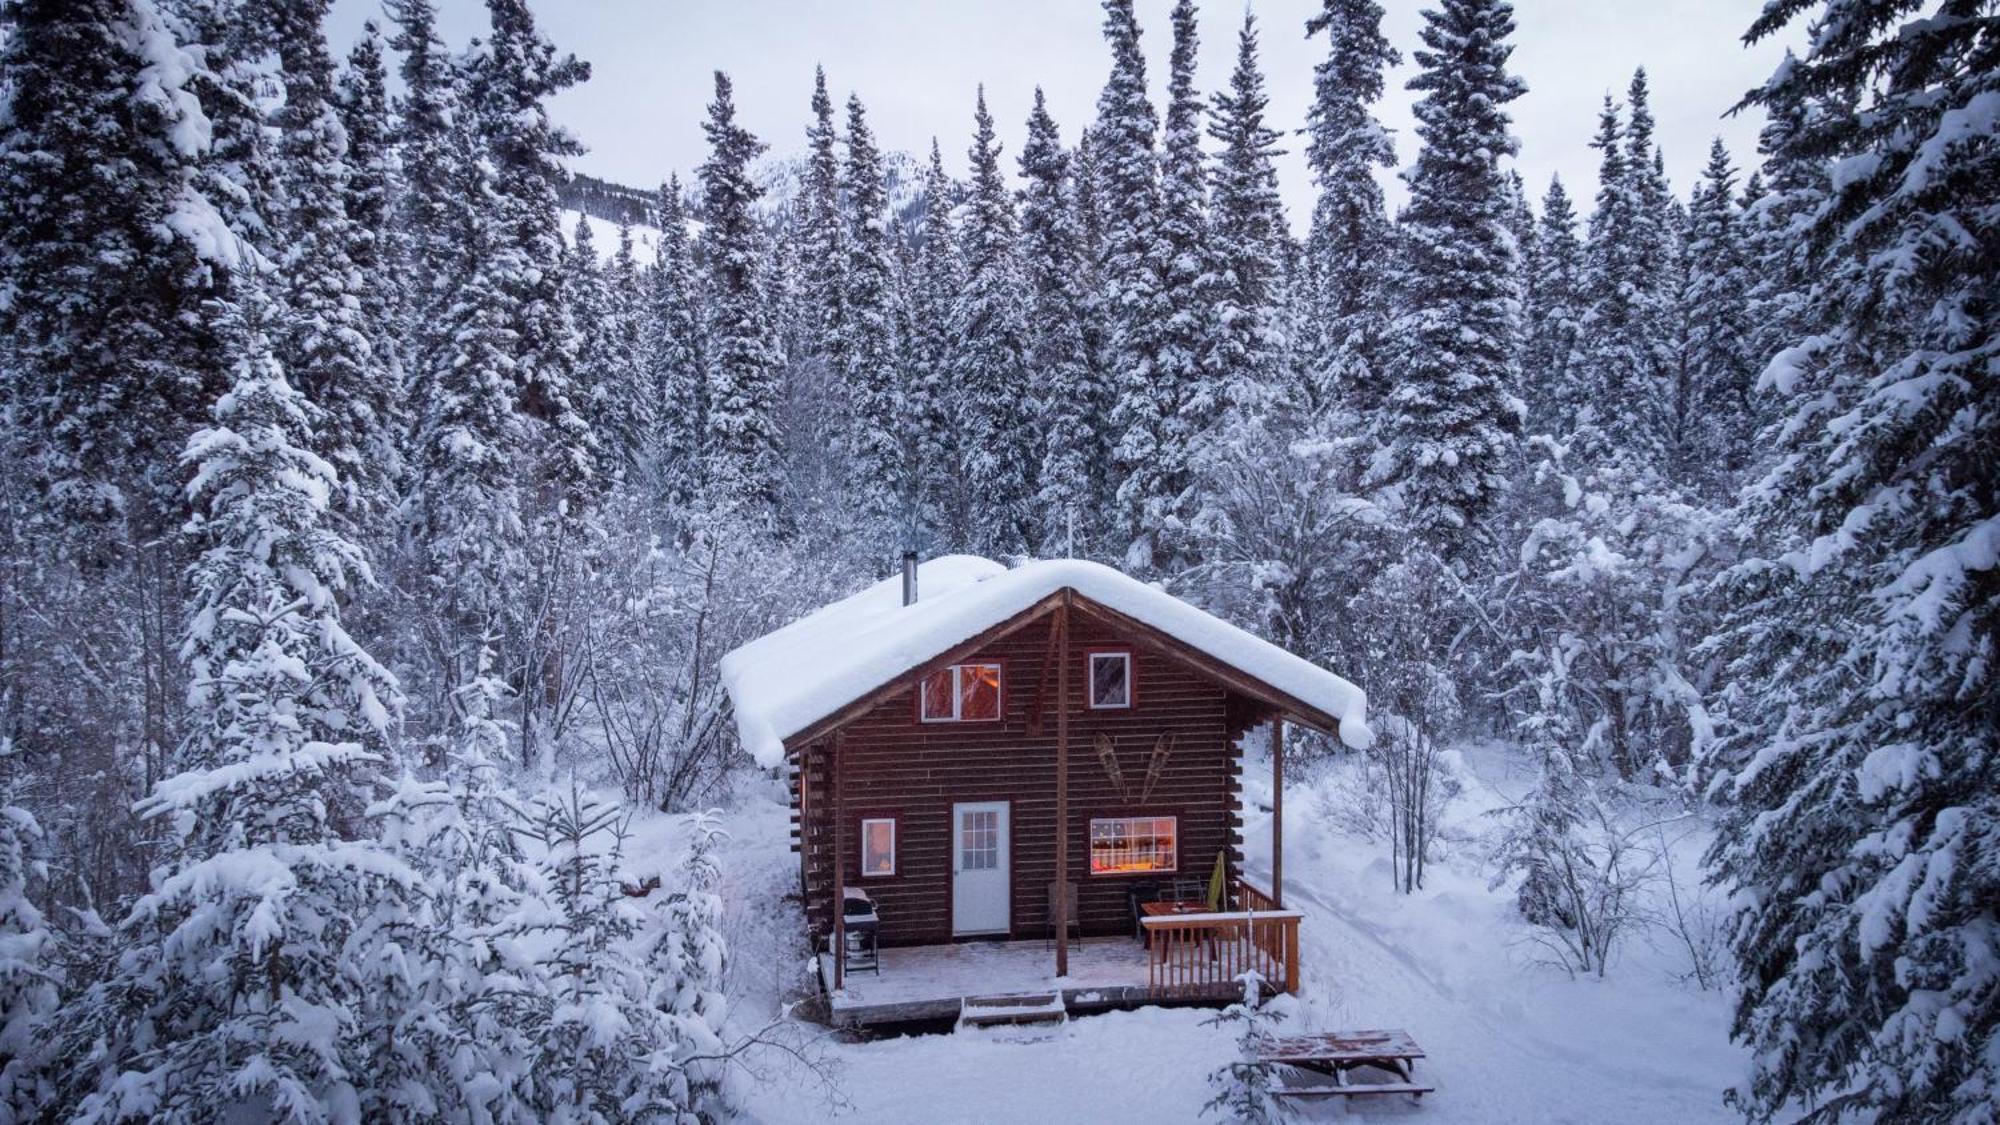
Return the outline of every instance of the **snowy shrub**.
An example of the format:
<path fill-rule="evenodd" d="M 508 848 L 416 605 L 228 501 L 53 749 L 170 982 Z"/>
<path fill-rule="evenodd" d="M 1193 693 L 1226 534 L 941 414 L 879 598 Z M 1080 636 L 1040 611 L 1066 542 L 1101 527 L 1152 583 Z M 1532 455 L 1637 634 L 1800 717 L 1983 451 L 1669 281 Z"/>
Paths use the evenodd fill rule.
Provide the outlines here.
<path fill-rule="evenodd" d="M 1203 1026 L 1235 1031 L 1239 1056 L 1211 1072 L 1208 1081 L 1215 1093 L 1203 1107 L 1202 1116 L 1216 1114 L 1231 1122 L 1265 1123 L 1280 1119 L 1284 1108 L 1272 1091 L 1280 1072 L 1280 1064 L 1257 1058 L 1258 1049 L 1288 1013 L 1280 1003 L 1260 1004 L 1262 980 L 1253 972 L 1244 975 L 1245 998 L 1231 1005 L 1202 1022 Z"/>
<path fill-rule="evenodd" d="M 28 896 L 29 880 L 45 878 L 44 864 L 35 854 L 42 840 L 41 827 L 27 810 L 15 804 L 11 790 L 0 792 L 0 1114 L 26 1116 L 29 1108 L 40 1104 L 49 1094 L 40 1074 L 45 1031 L 41 1023 L 55 1008 L 59 999 L 55 972 L 56 936 Z M 11 748 L 0 747 L 0 759 L 11 752 Z"/>

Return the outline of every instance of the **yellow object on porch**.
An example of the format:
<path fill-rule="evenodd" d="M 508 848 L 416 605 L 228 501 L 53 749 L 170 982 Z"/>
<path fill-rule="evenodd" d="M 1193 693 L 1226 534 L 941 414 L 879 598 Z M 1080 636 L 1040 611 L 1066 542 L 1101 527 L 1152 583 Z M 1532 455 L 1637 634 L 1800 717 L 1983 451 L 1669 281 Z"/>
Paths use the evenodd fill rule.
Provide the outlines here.
<path fill-rule="evenodd" d="M 1226 874 L 1225 853 L 1219 850 L 1216 859 L 1209 882 L 1207 896 L 1207 908 L 1212 912 L 1219 912 L 1224 909 L 1223 898 L 1226 885 Z"/>

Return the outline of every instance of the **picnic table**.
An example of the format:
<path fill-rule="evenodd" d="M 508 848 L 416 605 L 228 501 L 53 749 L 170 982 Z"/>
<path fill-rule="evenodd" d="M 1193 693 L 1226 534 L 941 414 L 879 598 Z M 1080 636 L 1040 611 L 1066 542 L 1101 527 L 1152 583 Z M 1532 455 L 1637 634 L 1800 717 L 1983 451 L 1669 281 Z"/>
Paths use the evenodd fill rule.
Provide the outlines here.
<path fill-rule="evenodd" d="M 1406 1031 L 1393 1029 L 1351 1031 L 1268 1038 L 1257 1044 L 1255 1059 L 1333 1078 L 1333 1085 L 1281 1083 L 1272 1092 L 1283 1097 L 1322 1097 L 1373 1094 L 1406 1093 L 1418 1098 L 1436 1088 L 1415 1082 L 1413 1075 L 1414 1062 L 1426 1055 Z M 1365 1066 L 1387 1071 L 1399 1080 L 1386 1083 L 1349 1083 L 1350 1071 Z"/>

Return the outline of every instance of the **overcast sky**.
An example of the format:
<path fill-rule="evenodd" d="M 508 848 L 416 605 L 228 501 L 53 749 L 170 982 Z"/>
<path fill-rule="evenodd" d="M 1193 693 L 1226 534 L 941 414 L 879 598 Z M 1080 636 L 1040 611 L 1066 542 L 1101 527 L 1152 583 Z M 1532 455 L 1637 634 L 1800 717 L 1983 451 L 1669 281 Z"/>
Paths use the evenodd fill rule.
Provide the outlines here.
<path fill-rule="evenodd" d="M 742 122 L 780 154 L 803 146 L 814 64 L 824 65 L 837 102 L 858 91 L 884 146 L 921 154 L 937 135 L 952 174 L 963 175 L 976 84 L 984 82 L 1012 166 L 1036 85 L 1043 86 L 1067 143 L 1090 118 L 1109 66 L 1098 3 L 1082 0 L 541 0 L 535 6 L 544 31 L 558 46 L 592 63 L 593 79 L 554 101 L 552 115 L 589 145 L 576 170 L 637 186 L 654 186 L 673 170 L 688 178 L 706 151 L 700 127 L 716 68 L 732 74 Z M 1705 161 L 1710 139 L 1720 134 L 1741 163 L 1753 156 L 1759 117 L 1724 113 L 1777 65 L 1783 46 L 1769 42 L 1745 49 L 1740 39 L 1762 0 L 1517 0 L 1514 68 L 1530 88 L 1512 107 L 1521 170 L 1538 200 L 1553 173 L 1586 202 L 1595 189 L 1595 155 L 1587 146 L 1604 93 L 1622 97 L 1635 65 L 1647 66 L 1670 178 L 1682 196 Z M 1305 40 L 1302 25 L 1318 0 L 1256 0 L 1272 126 L 1287 132 L 1302 127 L 1323 42 Z M 1385 32 L 1406 60 L 1392 75 L 1380 116 L 1396 132 L 1398 161 L 1407 165 L 1415 151 L 1413 96 L 1404 88 L 1425 2 L 1386 0 Z M 1207 94 L 1225 86 L 1244 9 L 1241 0 L 1211 0 L 1203 6 L 1199 83 Z M 1140 0 L 1138 5 L 1156 104 L 1164 91 L 1171 0 Z M 1281 187 L 1296 227 L 1310 209 L 1313 191 L 1302 160 L 1303 138 L 1291 137 L 1280 167 Z M 484 0 L 442 0 L 442 31 L 457 47 L 484 29 Z M 380 18 L 380 0 L 338 0 L 333 32 L 344 48 L 366 18 Z"/>

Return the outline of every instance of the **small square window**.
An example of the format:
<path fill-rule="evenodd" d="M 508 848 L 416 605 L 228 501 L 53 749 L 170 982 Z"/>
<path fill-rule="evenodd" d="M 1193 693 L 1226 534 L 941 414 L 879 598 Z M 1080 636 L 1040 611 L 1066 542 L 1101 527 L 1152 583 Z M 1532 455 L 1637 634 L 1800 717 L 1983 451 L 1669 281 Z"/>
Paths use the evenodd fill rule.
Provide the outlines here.
<path fill-rule="evenodd" d="M 1089 706 L 1094 709 L 1112 709 L 1129 708 L 1132 704 L 1131 658 L 1129 652 L 1090 653 L 1088 668 Z"/>
<path fill-rule="evenodd" d="M 865 877 L 893 876 L 896 872 L 895 838 L 897 825 L 893 818 L 869 818 L 861 820 L 861 874 Z"/>

